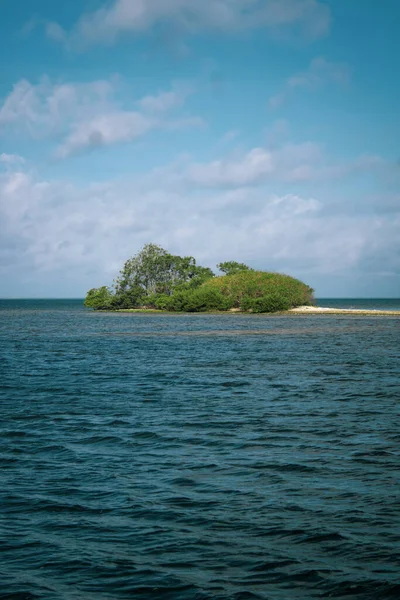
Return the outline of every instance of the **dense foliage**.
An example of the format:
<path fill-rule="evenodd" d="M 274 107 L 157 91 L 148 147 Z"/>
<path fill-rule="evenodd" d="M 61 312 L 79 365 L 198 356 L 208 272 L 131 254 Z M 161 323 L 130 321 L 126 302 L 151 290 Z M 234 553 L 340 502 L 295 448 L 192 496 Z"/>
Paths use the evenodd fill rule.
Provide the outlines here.
<path fill-rule="evenodd" d="M 113 301 L 114 297 L 108 287 L 104 286 L 98 288 L 93 288 L 88 291 L 85 301 L 85 305 L 89 307 L 93 308 L 97 310 L 105 310 L 113 308 Z"/>
<path fill-rule="evenodd" d="M 301 281 L 289 276 L 277 273 L 249 270 L 226 276 L 213 278 L 204 284 L 203 288 L 217 290 L 230 300 L 233 307 L 256 312 L 276 312 L 297 306 L 311 304 L 313 299 L 313 290 Z"/>
<path fill-rule="evenodd" d="M 141 308 L 181 312 L 222 311 L 233 309 L 255 312 L 274 312 L 286 310 L 292 307 L 313 303 L 313 290 L 301 281 L 283 274 L 256 271 L 244 264 L 233 261 L 218 264 L 217 269 L 226 275 L 216 277 L 210 268 L 197 265 L 193 257 L 182 257 L 171 254 L 157 245 L 147 244 L 138 254 L 126 261 L 112 289 L 105 286 L 89 291 L 85 300 L 85 305 L 96 310 L 112 310 Z"/>

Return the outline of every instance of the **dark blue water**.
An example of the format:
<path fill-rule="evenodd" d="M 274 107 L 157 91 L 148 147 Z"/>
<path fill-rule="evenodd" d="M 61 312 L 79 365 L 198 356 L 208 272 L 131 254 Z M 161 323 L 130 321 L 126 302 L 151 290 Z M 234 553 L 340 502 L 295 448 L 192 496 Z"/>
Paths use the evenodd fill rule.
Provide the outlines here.
<path fill-rule="evenodd" d="M 17 600 L 218 599 L 291 599 L 340 598 L 354 600 L 396 599 L 400 597 L 399 415 L 400 318 L 394 317 L 295 315 L 290 316 L 97 314 L 83 309 L 78 301 L 1 301 L 0 308 L 1 395 L 0 400 L 0 598 Z"/>

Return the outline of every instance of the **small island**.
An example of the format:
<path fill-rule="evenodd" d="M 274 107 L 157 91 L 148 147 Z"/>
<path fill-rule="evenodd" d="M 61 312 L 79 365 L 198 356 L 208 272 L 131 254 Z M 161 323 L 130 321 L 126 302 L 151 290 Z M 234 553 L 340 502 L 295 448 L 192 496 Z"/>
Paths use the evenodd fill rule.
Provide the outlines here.
<path fill-rule="evenodd" d="M 217 275 L 209 268 L 198 265 L 194 257 L 173 255 L 156 244 L 146 244 L 139 253 L 126 261 L 112 287 L 105 286 L 91 289 L 87 294 L 84 305 L 95 310 L 110 311 L 128 311 L 207 312 L 223 311 L 261 313 L 270 313 L 286 311 L 297 307 L 314 305 L 313 289 L 298 279 L 279 273 L 254 270 L 245 264 L 233 261 L 218 263 L 217 268 L 221 275 Z"/>

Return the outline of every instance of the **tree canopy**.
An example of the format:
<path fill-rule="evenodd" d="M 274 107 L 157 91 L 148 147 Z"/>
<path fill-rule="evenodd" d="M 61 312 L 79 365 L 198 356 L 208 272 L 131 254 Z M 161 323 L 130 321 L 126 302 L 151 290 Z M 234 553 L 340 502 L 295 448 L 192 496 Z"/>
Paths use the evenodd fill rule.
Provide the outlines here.
<path fill-rule="evenodd" d="M 170 295 L 178 285 L 198 282 L 202 282 L 209 277 L 213 277 L 214 273 L 210 269 L 202 267 L 196 265 L 196 260 L 190 256 L 182 257 L 171 254 L 156 244 L 146 244 L 138 254 L 127 260 L 116 282 L 116 293 L 123 293 L 128 289 L 137 289 L 142 291 L 144 295 L 157 294 L 161 293 Z"/>
<path fill-rule="evenodd" d="M 137 254 L 126 261 L 111 289 L 106 286 L 89 290 L 85 300 L 85 305 L 96 310 L 111 310 L 141 308 L 151 308 L 161 310 L 195 312 L 211 310 L 220 310 L 225 311 L 233 308 L 255 312 L 273 312 L 304 304 L 311 304 L 313 300 L 313 290 L 302 282 L 286 275 L 256 271 L 244 264 L 233 261 L 218 263 L 217 268 L 225 275 L 217 277 L 210 268 L 197 265 L 194 257 L 173 255 L 156 244 L 147 244 Z"/>
<path fill-rule="evenodd" d="M 244 271 L 248 271 L 252 269 L 243 263 L 241 263 L 234 261 L 228 261 L 221 263 L 217 264 L 217 268 L 223 273 L 226 275 L 231 275 Z"/>
<path fill-rule="evenodd" d="M 112 308 L 113 294 L 107 286 L 103 286 L 99 288 L 93 288 L 88 291 L 85 301 L 85 305 L 92 308 L 99 310 L 106 310 Z"/>

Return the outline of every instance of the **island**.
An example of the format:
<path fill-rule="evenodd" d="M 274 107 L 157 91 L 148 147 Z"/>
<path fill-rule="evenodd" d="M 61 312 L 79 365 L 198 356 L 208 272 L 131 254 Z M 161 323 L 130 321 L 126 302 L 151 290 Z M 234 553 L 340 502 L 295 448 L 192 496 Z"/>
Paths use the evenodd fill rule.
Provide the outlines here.
<path fill-rule="evenodd" d="M 262 313 L 276 313 L 303 306 L 314 306 L 314 289 L 301 281 L 285 274 L 255 270 L 245 264 L 234 261 L 221 262 L 216 266 L 221 275 L 216 275 L 210 268 L 198 265 L 194 257 L 173 255 L 156 244 L 146 244 L 136 255 L 126 261 L 113 285 L 89 289 L 84 304 L 91 309 L 105 311 L 156 311 L 179 312 L 209 312 L 220 311 Z"/>

